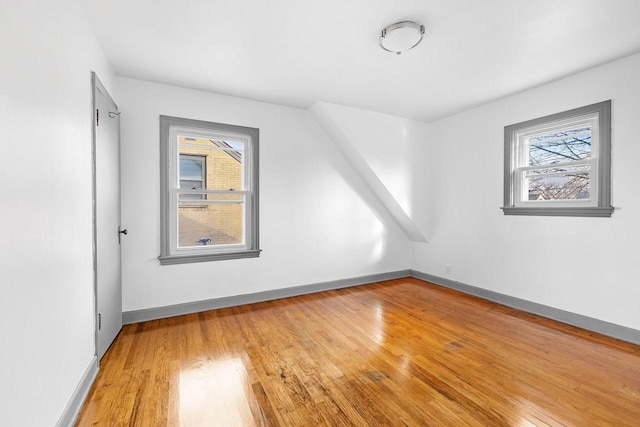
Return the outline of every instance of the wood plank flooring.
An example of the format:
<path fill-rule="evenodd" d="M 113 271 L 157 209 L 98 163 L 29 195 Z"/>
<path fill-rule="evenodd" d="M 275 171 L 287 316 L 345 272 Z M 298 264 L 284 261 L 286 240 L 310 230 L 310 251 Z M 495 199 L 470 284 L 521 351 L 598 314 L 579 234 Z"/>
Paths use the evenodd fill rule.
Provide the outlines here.
<path fill-rule="evenodd" d="M 640 347 L 521 312 L 408 277 L 381 283 L 125 326 L 101 363 L 101 369 L 76 425 L 125 426 L 440 426 L 640 426 Z"/>

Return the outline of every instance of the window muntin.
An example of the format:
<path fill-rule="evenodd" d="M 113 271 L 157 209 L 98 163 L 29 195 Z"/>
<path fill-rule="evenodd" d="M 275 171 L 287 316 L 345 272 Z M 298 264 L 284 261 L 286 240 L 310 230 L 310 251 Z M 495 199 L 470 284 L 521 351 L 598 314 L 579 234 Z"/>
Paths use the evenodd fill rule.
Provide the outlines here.
<path fill-rule="evenodd" d="M 613 212 L 610 202 L 610 165 L 611 101 L 603 102 L 505 127 L 505 168 L 504 213 L 511 215 L 607 216 Z"/>
<path fill-rule="evenodd" d="M 258 256 L 257 161 L 258 129 L 161 116 L 161 139 L 165 156 L 166 174 L 163 178 L 162 199 L 164 213 L 161 263 L 192 262 Z"/>

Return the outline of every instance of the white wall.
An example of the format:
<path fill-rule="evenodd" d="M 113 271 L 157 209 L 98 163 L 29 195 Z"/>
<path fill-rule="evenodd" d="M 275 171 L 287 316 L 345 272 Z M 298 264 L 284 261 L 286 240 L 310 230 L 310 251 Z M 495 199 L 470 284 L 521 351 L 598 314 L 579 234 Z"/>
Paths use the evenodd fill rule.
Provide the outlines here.
<path fill-rule="evenodd" d="M 640 194 L 638 188 L 640 165 L 639 121 L 640 105 L 640 55 L 636 55 L 433 123 L 431 127 L 432 173 L 433 184 L 430 192 L 432 211 L 432 240 L 430 244 L 414 244 L 412 268 L 421 271 L 505 294 L 640 330 L 640 287 L 638 283 L 638 250 L 636 246 L 640 238 Z M 617 208 L 611 218 L 577 218 L 504 216 L 499 208 L 503 202 L 503 128 L 507 125 L 593 103 L 612 98 L 612 203 Z M 452 265 L 452 276 L 445 275 L 445 264 Z"/>
<path fill-rule="evenodd" d="M 360 174 L 404 231 L 409 240 L 427 242 L 429 237 L 428 200 L 424 196 L 428 190 L 428 154 L 429 128 L 426 123 L 395 116 L 324 102 L 316 102 L 310 109 L 327 134 L 331 137 L 356 171 Z"/>
<path fill-rule="evenodd" d="M 57 422 L 94 355 L 94 315 L 92 257 L 91 128 L 91 70 L 97 71 L 107 87 L 111 86 L 111 72 L 76 1 L 0 0 L 0 51 L 3 57 L 0 72 L 0 116 L 2 132 L 0 147 L 0 215 L 0 275 L 2 296 L 0 304 L 0 426 L 52 426 Z"/>
<path fill-rule="evenodd" d="M 127 311 L 209 299 L 406 269 L 410 263 L 410 247 L 402 231 L 367 187 L 352 170 L 346 161 L 307 111 L 220 95 L 122 78 L 116 78 L 116 94 L 121 112 L 123 171 L 123 221 L 129 232 L 123 247 L 123 310 Z M 160 252 L 159 229 L 159 114 L 260 128 L 260 242 L 262 251 L 261 258 L 163 266 L 156 260 Z"/>

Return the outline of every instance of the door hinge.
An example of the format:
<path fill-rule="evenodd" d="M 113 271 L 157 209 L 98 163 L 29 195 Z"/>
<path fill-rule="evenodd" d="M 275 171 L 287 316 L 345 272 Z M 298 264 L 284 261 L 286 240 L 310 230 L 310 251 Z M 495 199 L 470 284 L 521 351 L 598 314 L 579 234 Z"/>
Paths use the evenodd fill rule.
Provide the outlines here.
<path fill-rule="evenodd" d="M 99 126 L 99 109 L 96 109 L 96 126 Z"/>
<path fill-rule="evenodd" d="M 98 317 L 98 330 L 101 330 L 101 315 L 99 312 Z"/>

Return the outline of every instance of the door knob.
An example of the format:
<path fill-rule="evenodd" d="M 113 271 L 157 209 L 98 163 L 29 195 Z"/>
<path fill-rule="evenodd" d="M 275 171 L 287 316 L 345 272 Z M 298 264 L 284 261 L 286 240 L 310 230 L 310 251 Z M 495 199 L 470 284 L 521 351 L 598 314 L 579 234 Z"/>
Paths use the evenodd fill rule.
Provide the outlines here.
<path fill-rule="evenodd" d="M 126 229 L 122 229 L 121 226 L 118 226 L 118 239 L 119 245 L 121 242 L 121 236 L 122 234 L 126 235 L 128 234 L 128 230 Z"/>

